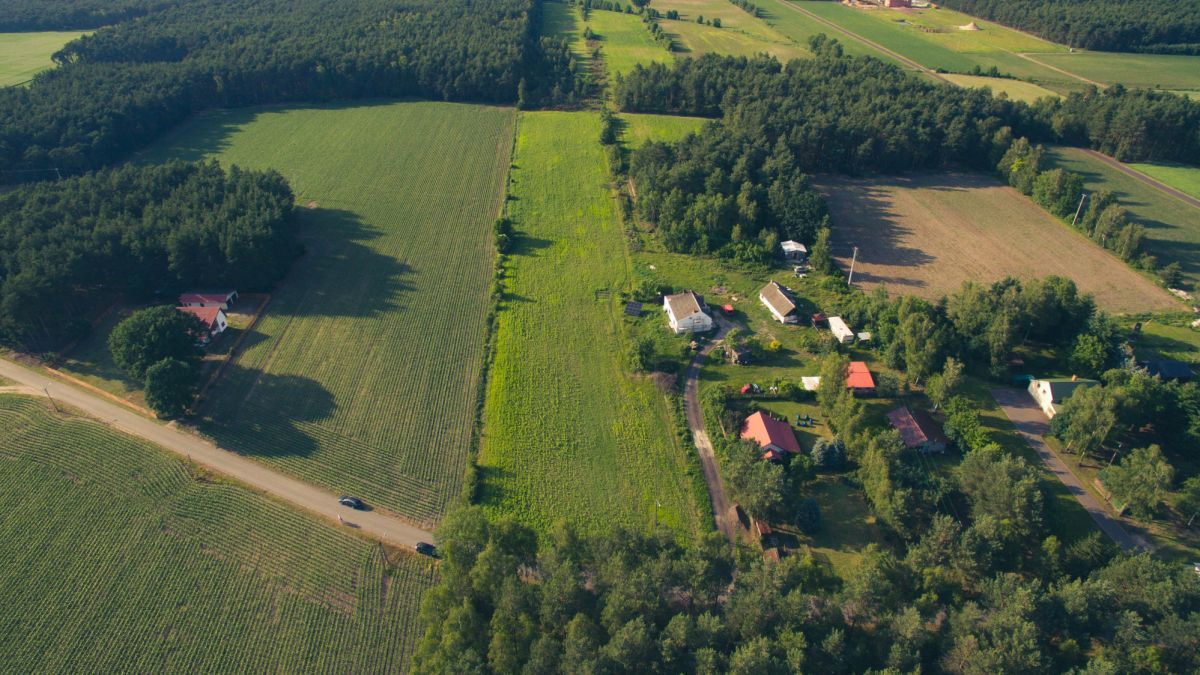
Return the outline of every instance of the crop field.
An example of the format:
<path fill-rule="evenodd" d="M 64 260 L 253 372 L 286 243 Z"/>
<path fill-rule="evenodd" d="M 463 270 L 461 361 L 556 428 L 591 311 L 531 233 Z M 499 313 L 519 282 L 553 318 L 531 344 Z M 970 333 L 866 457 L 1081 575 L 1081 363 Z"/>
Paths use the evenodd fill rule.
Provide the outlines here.
<path fill-rule="evenodd" d="M 705 118 L 633 113 L 621 113 L 619 117 L 624 126 L 623 133 L 623 141 L 632 149 L 638 147 L 647 141 L 671 142 L 681 140 L 689 133 L 700 130 L 709 120 Z"/>
<path fill-rule="evenodd" d="M 762 20 L 783 35 L 800 45 L 807 45 L 810 37 L 823 33 L 838 39 L 843 46 L 845 53 L 858 56 L 870 56 L 895 63 L 891 57 L 869 46 L 838 33 L 827 26 L 792 8 L 793 3 L 785 0 L 757 0 L 753 3 L 759 7 L 762 13 Z"/>
<path fill-rule="evenodd" d="M 613 79 L 615 75 L 628 73 L 638 64 L 648 64 L 654 62 L 669 63 L 673 60 L 671 54 L 662 44 L 656 43 L 638 16 L 614 12 L 593 10 L 589 14 L 587 24 L 600 41 L 602 54 L 609 77 Z"/>
<path fill-rule="evenodd" d="M 1134 163 L 1131 167 L 1160 181 L 1180 191 L 1200 199 L 1200 168 L 1181 165 Z"/>
<path fill-rule="evenodd" d="M 490 227 L 499 210 L 515 120 L 512 110 L 481 106 L 416 102 L 335 107 L 283 108 L 229 111 L 205 116 L 156 148 L 152 158 L 218 157 L 222 163 L 280 170 L 296 190 L 305 256 L 297 260 L 233 364 L 209 392 L 202 429 L 221 444 L 336 491 L 352 492 L 377 505 L 425 524 L 436 521 L 460 487 L 470 449 L 477 403 L 494 254 Z"/>
<path fill-rule="evenodd" d="M 1134 54 L 1077 51 L 1073 53 L 1038 54 L 1033 57 L 1045 63 L 1089 79 L 1108 84 L 1121 83 L 1130 87 L 1153 88 L 1200 93 L 1200 56 L 1176 55 Z"/>
<path fill-rule="evenodd" d="M 995 95 L 1006 94 L 1010 100 L 1032 103 L 1041 98 L 1047 97 L 1058 98 L 1060 94 L 1026 81 L 1009 79 L 955 74 L 948 74 L 943 76 L 948 80 L 962 87 L 985 88 L 990 88 Z"/>
<path fill-rule="evenodd" d="M 1178 302 L 1164 290 L 1085 237 L 1046 213 L 1025 196 L 990 177 L 971 174 L 931 174 L 869 180 L 824 180 L 820 186 L 827 197 L 833 221 L 834 254 L 843 270 L 849 267 L 853 246 L 859 249 L 853 281 L 866 290 L 882 285 L 896 292 L 934 299 L 958 289 L 966 279 L 987 283 L 1009 276 L 1031 277 L 1055 274 L 1072 278 L 1082 291 L 1093 294 L 1100 306 L 1117 313 L 1180 309 Z"/>
<path fill-rule="evenodd" d="M 697 460 L 676 434 L 673 412 L 664 394 L 649 380 L 629 375 L 622 364 L 628 347 L 618 295 L 631 276 L 621 220 L 609 191 L 606 158 L 596 139 L 600 129 L 598 114 L 540 112 L 521 114 L 508 211 L 517 233 L 506 270 L 505 291 L 497 317 L 494 360 L 489 373 L 479 470 L 481 503 L 493 515 L 510 515 L 543 531 L 561 517 L 590 532 L 607 531 L 614 523 L 647 528 L 655 521 L 690 533 L 710 523 Z"/>
<path fill-rule="evenodd" d="M 669 21 L 665 20 L 660 22 L 664 30 L 673 35 L 677 42 L 683 49 L 681 56 L 697 56 L 708 53 L 737 56 L 754 56 L 761 53 L 770 54 L 783 63 L 798 58 L 807 58 L 811 56 L 807 50 L 781 36 L 778 40 L 767 41 L 747 32 L 732 28 L 723 27 L 719 28 L 687 21 Z M 756 21 L 752 17 L 746 16 L 747 20 Z M 732 5 L 728 5 L 734 9 L 739 9 Z"/>
<path fill-rule="evenodd" d="M 1161 264 L 1178 261 L 1186 278 L 1193 284 L 1200 284 L 1200 210 L 1141 182 L 1101 162 L 1079 149 L 1062 147 L 1049 148 L 1046 157 L 1050 164 L 1082 175 L 1088 192 L 1103 189 L 1112 191 L 1134 219 L 1146 227 L 1145 249 L 1158 258 Z"/>
<path fill-rule="evenodd" d="M 5 672 L 403 672 L 420 632 L 417 618 L 420 594 L 437 580 L 431 563 L 396 551 L 384 556 L 378 546 L 238 486 L 216 480 L 155 447 L 69 413 L 52 413 L 41 399 L 0 394 L 0 507 L 6 515 L 0 525 L 0 635 L 4 635 Z"/>
<path fill-rule="evenodd" d="M 54 66 L 50 56 L 67 43 L 87 33 L 83 32 L 34 32 L 32 33 L 0 33 L 0 87 L 17 85 L 27 82 L 35 75 Z"/>

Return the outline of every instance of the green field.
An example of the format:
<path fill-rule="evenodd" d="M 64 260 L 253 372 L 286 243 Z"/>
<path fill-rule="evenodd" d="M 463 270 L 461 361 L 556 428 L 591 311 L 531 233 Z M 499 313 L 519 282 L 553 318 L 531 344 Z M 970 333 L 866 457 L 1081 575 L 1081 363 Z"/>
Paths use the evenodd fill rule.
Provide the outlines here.
<path fill-rule="evenodd" d="M 1036 54 L 1035 59 L 1086 78 L 1107 84 L 1120 83 L 1130 87 L 1167 89 L 1182 92 L 1189 91 L 1195 94 L 1200 88 L 1200 56 L 1136 54 L 1077 51 L 1073 53 Z"/>
<path fill-rule="evenodd" d="M 639 16 L 607 11 L 592 10 L 586 22 L 601 43 L 601 53 L 610 79 L 616 75 L 628 73 L 638 64 L 648 64 L 653 62 L 670 63 L 672 59 L 671 53 L 662 44 L 655 42 Z"/>
<path fill-rule="evenodd" d="M 36 32 L 32 33 L 0 33 L 0 87 L 16 85 L 27 82 L 37 73 L 52 67 L 51 55 L 60 49 L 67 43 L 87 33 L 81 32 Z"/>
<path fill-rule="evenodd" d="M 1131 167 L 1156 179 L 1180 191 L 1200 199 L 1200 168 L 1190 166 L 1138 163 L 1133 163 Z"/>
<path fill-rule="evenodd" d="M 1046 156 L 1051 165 L 1082 174 L 1087 190 L 1106 189 L 1112 191 L 1134 219 L 1146 227 L 1145 249 L 1157 257 L 1162 265 L 1176 260 L 1181 264 L 1184 274 L 1192 284 L 1200 284 L 1200 210 L 1124 174 L 1075 148 L 1056 147 L 1049 148 Z"/>
<path fill-rule="evenodd" d="M 1009 99 L 1031 103 L 1041 98 L 1048 97 L 1058 98 L 1059 94 L 1053 91 L 1025 81 L 1009 79 L 966 75 L 949 74 L 943 76 L 948 80 L 962 87 L 985 88 L 990 88 L 995 95 L 1006 94 Z"/>
<path fill-rule="evenodd" d="M 482 504 L 493 515 L 512 515 L 542 531 L 561 517 L 590 532 L 602 532 L 617 524 L 650 527 L 657 509 L 658 522 L 689 532 L 708 526 L 707 503 L 696 500 L 698 466 L 688 447 L 676 437 L 673 416 L 666 398 L 650 380 L 629 376 L 623 366 L 627 344 L 618 292 L 629 282 L 630 267 L 622 226 L 607 186 L 608 171 L 602 147 L 595 142 L 600 130 L 598 114 L 545 112 L 522 114 L 510 188 L 509 214 L 517 231 L 498 317 L 494 362 L 489 372 L 482 446 L 479 459 Z"/>
<path fill-rule="evenodd" d="M 149 159 L 218 157 L 223 163 L 280 170 L 297 193 L 302 240 L 307 251 L 275 292 L 264 317 L 246 339 L 244 351 L 209 394 L 203 429 L 225 446 L 262 459 L 294 475 L 337 491 L 353 492 L 376 505 L 425 523 L 435 522 L 458 492 L 472 446 L 493 264 L 491 225 L 499 210 L 515 117 L 510 109 L 440 103 L 383 103 L 370 105 L 238 110 L 206 115 L 157 147 Z"/>
<path fill-rule="evenodd" d="M 754 56 L 761 53 L 767 53 L 784 63 L 797 58 L 806 58 L 811 55 L 806 49 L 781 37 L 775 41 L 766 41 L 746 32 L 724 27 L 718 28 L 687 21 L 664 21 L 660 22 L 664 30 L 673 35 L 677 43 L 683 48 L 680 54 L 686 56 L 697 56 L 708 53 L 737 56 Z"/>
<path fill-rule="evenodd" d="M 378 546 L 238 486 L 215 480 L 158 449 L 83 418 L 49 412 L 43 400 L 4 394 L 0 399 L 0 506 L 6 515 L 0 523 L 0 635 L 4 635 L 4 672 L 402 672 L 420 632 L 416 620 L 420 594 L 437 580 L 429 563 L 404 553 L 390 552 L 386 564 Z"/>
<path fill-rule="evenodd" d="M 647 141 L 672 142 L 680 140 L 689 133 L 700 130 L 710 120 L 703 118 L 664 115 L 629 113 L 623 113 L 618 116 L 624 125 L 623 142 L 631 148 L 636 148 Z"/>
<path fill-rule="evenodd" d="M 792 8 L 793 3 L 782 0 L 756 0 L 754 4 L 758 6 L 762 13 L 762 20 L 783 35 L 800 45 L 807 45 L 809 38 L 822 33 L 838 39 L 847 54 L 859 56 L 871 56 L 890 62 L 896 63 L 891 57 L 859 41 L 838 33 L 827 26 Z"/>

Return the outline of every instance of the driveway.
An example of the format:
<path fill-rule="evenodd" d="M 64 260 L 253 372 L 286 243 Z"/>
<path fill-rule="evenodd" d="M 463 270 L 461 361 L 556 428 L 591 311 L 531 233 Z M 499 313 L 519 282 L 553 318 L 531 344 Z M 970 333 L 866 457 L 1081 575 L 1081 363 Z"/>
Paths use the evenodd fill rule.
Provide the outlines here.
<path fill-rule="evenodd" d="M 277 472 L 258 462 L 217 446 L 207 440 L 164 424 L 148 419 L 90 393 L 45 376 L 4 359 L 0 359 L 0 376 L 15 381 L 41 395 L 47 394 L 59 405 L 65 404 L 78 409 L 108 425 L 132 435 L 140 437 L 194 462 L 326 519 L 358 530 L 368 536 L 396 546 L 410 547 L 421 541 L 433 542 L 433 535 L 381 511 L 356 511 L 337 505 L 337 496 L 304 482 Z"/>
<path fill-rule="evenodd" d="M 991 394 L 1017 429 L 1020 436 L 1034 449 L 1049 471 L 1057 477 L 1088 513 L 1102 531 L 1125 550 L 1150 549 L 1149 544 L 1141 536 L 1128 532 L 1122 525 L 1119 519 L 1111 515 L 1104 505 L 1089 492 L 1061 458 L 1048 447 L 1043 438 L 1050 430 L 1046 417 L 1026 390 L 1012 388 L 991 389 Z"/>
<path fill-rule="evenodd" d="M 712 445 L 706 431 L 702 409 L 699 399 L 699 375 L 702 364 L 708 355 L 717 347 L 717 343 L 735 326 L 721 317 L 716 317 L 718 331 L 690 363 L 685 375 L 684 397 L 687 422 L 700 458 L 717 528 L 721 532 L 732 542 L 737 542 L 738 532 L 736 525 L 728 521 L 727 516 L 730 506 L 720 474 Z"/>

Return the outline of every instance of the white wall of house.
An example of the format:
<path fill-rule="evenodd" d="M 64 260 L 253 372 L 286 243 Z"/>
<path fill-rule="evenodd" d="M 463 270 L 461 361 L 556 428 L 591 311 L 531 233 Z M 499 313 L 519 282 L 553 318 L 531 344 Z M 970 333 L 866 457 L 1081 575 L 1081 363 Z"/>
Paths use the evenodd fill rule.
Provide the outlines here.
<path fill-rule="evenodd" d="M 686 332 L 704 332 L 711 329 L 713 325 L 712 319 L 702 312 L 694 314 L 681 320 L 676 320 L 674 316 L 668 310 L 669 322 L 672 329 L 677 335 Z"/>

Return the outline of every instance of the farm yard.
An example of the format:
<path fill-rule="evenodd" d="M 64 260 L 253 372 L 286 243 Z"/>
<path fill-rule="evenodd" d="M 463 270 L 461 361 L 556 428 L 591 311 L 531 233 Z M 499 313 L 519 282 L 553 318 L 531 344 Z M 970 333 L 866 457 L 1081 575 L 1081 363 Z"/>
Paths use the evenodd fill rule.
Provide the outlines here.
<path fill-rule="evenodd" d="M 420 633 L 417 617 L 420 594 L 437 580 L 432 564 L 407 553 L 387 552 L 345 530 L 338 530 L 262 496 L 209 475 L 149 445 L 69 413 L 52 413 L 43 399 L 0 394 L 0 506 L 6 515 L 0 536 L 0 629 L 5 638 L 4 669 L 14 672 L 185 672 L 250 671 L 403 672 Z"/>
<path fill-rule="evenodd" d="M 617 295 L 631 275 L 621 222 L 608 188 L 608 170 L 602 148 L 594 140 L 601 130 L 598 114 L 539 112 L 521 114 L 508 211 L 516 233 L 497 319 L 494 360 L 489 373 L 479 465 L 480 503 L 495 516 L 511 515 L 543 532 L 562 518 L 589 532 L 601 532 L 616 524 L 649 528 L 654 521 L 688 533 L 711 526 L 691 447 L 676 436 L 673 412 L 664 394 L 648 379 L 630 377 L 623 364 L 627 348 Z"/>
<path fill-rule="evenodd" d="M 827 197 L 833 221 L 834 255 L 843 271 L 849 268 L 853 246 L 860 248 L 853 280 L 858 287 L 869 290 L 882 285 L 896 292 L 932 299 L 957 290 L 965 279 L 988 283 L 1007 276 L 1036 277 L 1054 274 L 1072 278 L 1082 291 L 1093 294 L 1101 308 L 1120 313 L 1180 309 L 1178 302 L 1154 283 L 1050 215 L 1021 194 L 989 177 L 969 174 L 930 174 L 873 180 L 828 178 L 820 181 L 820 189 Z"/>
<path fill-rule="evenodd" d="M 368 502 L 424 524 L 435 522 L 459 491 L 468 458 L 476 416 L 493 259 L 490 225 L 498 212 L 512 136 L 514 111 L 492 107 L 437 103 L 378 104 L 237 110 L 203 116 L 142 159 L 217 157 L 222 163 L 279 170 L 290 182 L 298 198 L 302 240 L 307 250 L 274 294 L 263 318 L 245 339 L 243 351 L 205 397 L 202 430 L 224 446 L 261 459 L 300 478 L 363 497 Z"/>
<path fill-rule="evenodd" d="M 86 32 L 34 32 L 32 33 L 0 33 L 0 87 L 19 85 L 28 82 L 39 72 L 54 67 L 50 56 L 69 42 L 87 34 Z"/>

